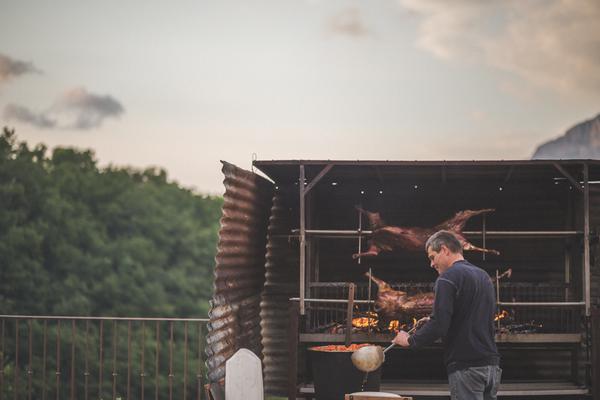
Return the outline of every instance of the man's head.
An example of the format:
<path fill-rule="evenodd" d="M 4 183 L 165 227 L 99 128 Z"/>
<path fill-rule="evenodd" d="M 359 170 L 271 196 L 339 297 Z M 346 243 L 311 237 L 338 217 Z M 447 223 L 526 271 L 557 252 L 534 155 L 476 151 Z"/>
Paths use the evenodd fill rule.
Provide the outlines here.
<path fill-rule="evenodd" d="M 452 232 L 441 230 L 430 236 L 426 243 L 425 248 L 430 262 L 430 266 L 435 269 L 440 275 L 444 272 L 455 262 L 463 259 L 462 246 L 460 242 Z"/>

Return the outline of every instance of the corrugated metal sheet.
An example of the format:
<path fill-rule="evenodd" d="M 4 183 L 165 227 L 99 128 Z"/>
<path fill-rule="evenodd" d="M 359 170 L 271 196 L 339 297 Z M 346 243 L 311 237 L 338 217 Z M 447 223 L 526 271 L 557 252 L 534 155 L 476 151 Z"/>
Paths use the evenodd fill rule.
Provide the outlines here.
<path fill-rule="evenodd" d="M 264 380 L 265 392 L 272 395 L 282 396 L 286 395 L 288 380 L 289 358 L 289 349 L 288 345 L 290 305 L 289 298 L 297 296 L 298 292 L 299 254 L 296 240 L 290 242 L 287 237 L 279 236 L 289 234 L 290 230 L 289 210 L 281 193 L 275 193 L 268 231 L 269 235 L 266 260 L 266 280 L 261 305 L 261 322 L 263 342 L 264 366 Z"/>
<path fill-rule="evenodd" d="M 206 351 L 207 356 L 208 378 L 212 395 L 216 399 L 224 398 L 223 384 L 225 375 L 225 363 L 239 348 L 247 348 L 262 358 L 262 343 L 260 321 L 260 301 L 265 279 L 265 259 L 267 236 L 267 229 L 273 194 L 273 185 L 258 175 L 222 161 L 225 187 L 224 202 L 214 276 L 214 290 L 209 317 Z"/>

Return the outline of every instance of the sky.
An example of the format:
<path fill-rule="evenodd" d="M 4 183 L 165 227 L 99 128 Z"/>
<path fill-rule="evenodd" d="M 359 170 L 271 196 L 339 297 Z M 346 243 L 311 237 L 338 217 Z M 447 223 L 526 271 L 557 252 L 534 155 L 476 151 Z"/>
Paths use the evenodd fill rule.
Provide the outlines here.
<path fill-rule="evenodd" d="M 600 114 L 600 0 L 390 0 L 352 1 L 330 0 L 214 0 L 175 1 L 0 0 L 0 125 L 15 128 L 18 138 L 30 143 L 93 149 L 100 165 L 166 168 L 169 178 L 201 194 L 223 193 L 220 159 L 250 170 L 252 159 L 446 160 L 529 159 L 538 145 L 562 135 L 569 127 Z"/>

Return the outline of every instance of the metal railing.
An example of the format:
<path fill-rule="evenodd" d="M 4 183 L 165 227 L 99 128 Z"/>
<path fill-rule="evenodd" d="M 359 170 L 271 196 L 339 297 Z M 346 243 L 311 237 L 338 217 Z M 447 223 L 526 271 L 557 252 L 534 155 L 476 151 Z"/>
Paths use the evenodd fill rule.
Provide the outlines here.
<path fill-rule="evenodd" d="M 72 400 L 79 399 L 202 399 L 206 373 L 204 350 L 207 318 L 126 318 L 55 316 L 0 315 L 0 400 L 16 399 L 68 399 Z"/>

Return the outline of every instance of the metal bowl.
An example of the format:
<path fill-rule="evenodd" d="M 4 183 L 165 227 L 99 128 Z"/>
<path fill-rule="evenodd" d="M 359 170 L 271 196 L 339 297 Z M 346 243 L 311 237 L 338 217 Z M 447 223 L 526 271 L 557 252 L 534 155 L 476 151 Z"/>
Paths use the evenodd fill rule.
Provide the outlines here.
<path fill-rule="evenodd" d="M 385 360 L 385 355 L 382 347 L 374 345 L 362 347 L 352 353 L 351 359 L 354 366 L 361 371 L 366 372 L 371 372 L 376 370 L 382 365 Z"/>

